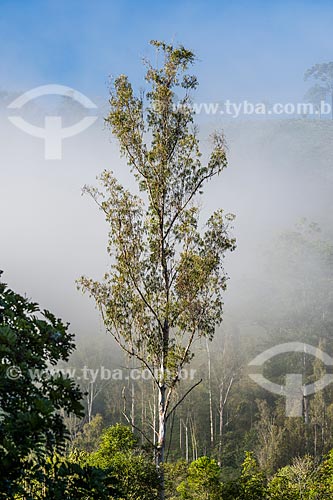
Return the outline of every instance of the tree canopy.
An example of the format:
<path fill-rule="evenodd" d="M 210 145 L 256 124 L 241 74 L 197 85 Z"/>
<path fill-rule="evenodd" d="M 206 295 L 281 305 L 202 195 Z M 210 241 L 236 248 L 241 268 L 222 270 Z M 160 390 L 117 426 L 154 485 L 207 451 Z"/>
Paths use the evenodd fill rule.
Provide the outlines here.
<path fill-rule="evenodd" d="M 11 290 L 5 283 L 0 282 L 0 404 L 1 411 L 0 430 L 0 495 L 7 499 L 14 493 L 18 481 L 23 478 L 31 464 L 44 460 L 45 456 L 63 447 L 66 436 L 66 428 L 60 411 L 82 415 L 81 392 L 74 382 L 60 373 L 53 372 L 49 369 L 60 361 L 66 361 L 74 348 L 73 335 L 68 332 L 68 326 L 48 311 L 41 311 L 39 306 Z"/>

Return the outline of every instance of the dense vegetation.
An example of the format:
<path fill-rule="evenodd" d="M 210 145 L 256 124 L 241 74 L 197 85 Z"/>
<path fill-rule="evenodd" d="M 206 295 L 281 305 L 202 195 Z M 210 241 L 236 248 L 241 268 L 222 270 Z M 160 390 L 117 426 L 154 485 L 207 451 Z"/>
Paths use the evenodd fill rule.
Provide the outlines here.
<path fill-rule="evenodd" d="M 248 364 L 255 356 L 269 348 L 287 342 L 304 342 L 332 355 L 333 301 L 333 238 L 327 228 L 305 220 L 267 237 L 265 246 L 256 249 L 256 261 L 249 260 L 248 269 L 234 281 L 232 299 L 220 327 L 227 276 L 222 265 L 225 251 L 234 249 L 234 240 L 229 236 L 228 217 L 221 212 L 215 214 L 206 233 L 200 232 L 199 205 L 187 203 L 187 196 L 201 191 L 203 179 L 214 176 L 226 168 L 226 150 L 222 135 L 215 135 L 213 153 L 207 166 L 202 166 L 195 128 L 189 132 L 192 116 L 173 109 L 171 85 L 181 86 L 185 94 L 197 86 L 193 76 L 178 80 L 178 69 L 184 70 L 194 59 L 192 53 L 156 43 L 167 54 L 164 72 L 149 67 L 147 80 L 153 85 L 152 106 L 148 120 L 154 131 L 148 152 L 141 136 L 143 124 L 142 101 L 133 97 L 131 86 L 124 76 L 116 81 L 116 95 L 112 95 L 109 122 L 124 151 L 133 155 L 128 162 L 135 171 L 135 159 L 154 166 L 136 174 L 142 190 L 151 202 L 141 225 L 142 208 L 138 198 L 121 187 L 111 173 L 103 173 L 105 193 L 87 189 L 100 204 L 110 226 L 109 250 L 116 247 L 116 269 L 101 283 L 82 278 L 81 285 L 95 297 L 107 328 L 125 351 L 124 355 L 111 337 L 78 340 L 75 352 L 73 337 L 64 323 L 0 282 L 0 498 L 22 500 L 90 499 L 149 500 L 161 498 L 161 477 L 164 477 L 163 494 L 167 499 L 276 500 L 330 500 L 333 494 L 333 387 L 303 397 L 302 417 L 286 416 L 285 398 L 268 392 L 253 382 L 248 375 Z M 287 146 L 291 161 L 308 174 L 328 179 L 331 147 L 318 156 L 316 147 L 305 147 L 309 136 L 313 142 L 328 145 L 332 124 L 324 121 L 289 120 L 265 125 L 251 124 L 251 138 L 262 143 L 260 153 L 272 168 L 280 167 L 279 151 Z M 302 374 L 304 384 L 318 381 L 328 370 L 321 360 L 302 352 L 277 356 L 264 364 L 264 377 L 282 386 L 288 373 Z M 248 131 L 247 125 L 229 126 L 228 137 Z M 174 288 L 168 283 L 169 264 L 180 276 Z M 151 303 L 142 305 L 136 292 L 144 286 Z M 274 138 L 274 154 L 265 158 L 265 144 Z M 178 371 L 186 366 L 189 370 L 179 385 Z M 65 373 L 69 365 L 75 372 L 76 383 Z M 154 377 L 156 367 L 172 377 Z M 170 408 L 160 407 L 170 390 Z M 190 340 L 188 351 L 183 344 L 185 333 Z M 132 123 L 128 115 L 129 108 L 135 119 Z M 192 326 L 197 336 L 188 335 Z M 167 164 L 176 150 L 177 157 Z M 157 231 L 162 219 L 162 233 Z"/>

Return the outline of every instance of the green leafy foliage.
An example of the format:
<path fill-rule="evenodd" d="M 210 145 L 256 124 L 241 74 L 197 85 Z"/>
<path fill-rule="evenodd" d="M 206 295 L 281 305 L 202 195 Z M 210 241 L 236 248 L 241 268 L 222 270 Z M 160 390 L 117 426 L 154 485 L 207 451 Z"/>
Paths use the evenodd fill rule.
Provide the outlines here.
<path fill-rule="evenodd" d="M 333 496 L 333 450 L 328 454 L 318 468 L 316 473 L 312 479 L 310 491 L 311 492 L 310 497 L 311 500 L 330 500 Z"/>
<path fill-rule="evenodd" d="M 60 361 L 67 361 L 70 354 L 74 350 L 73 336 L 67 332 L 69 328 L 47 311 L 41 312 L 38 305 L 10 290 L 4 283 L 0 282 L 0 404 L 1 411 L 0 428 L 0 497 L 11 498 L 15 491 L 17 481 L 23 478 L 27 469 L 36 461 L 42 461 L 47 454 L 55 448 L 62 449 L 66 436 L 66 429 L 59 411 L 72 412 L 80 417 L 82 413 L 81 399 L 83 395 L 73 381 L 59 373 L 52 373 L 49 368 Z"/>
<path fill-rule="evenodd" d="M 112 484 L 116 485 L 119 494 L 119 498 L 130 500 L 142 499 L 143 500 L 156 500 L 158 497 L 158 488 L 160 483 L 160 479 L 157 473 L 155 465 L 150 457 L 138 449 L 137 444 L 137 440 L 129 428 L 119 424 L 104 431 L 101 437 L 100 445 L 97 451 L 89 455 L 87 459 L 87 463 L 92 466 L 103 470 L 108 476 Z"/>
<path fill-rule="evenodd" d="M 173 500 L 180 498 L 180 494 L 178 490 L 178 486 L 187 478 L 189 464 L 184 460 L 180 460 L 175 462 L 166 462 L 163 466 L 165 474 L 165 480 L 166 498 Z"/>
<path fill-rule="evenodd" d="M 119 498 L 118 492 L 114 486 L 110 484 L 110 480 L 103 470 L 86 464 L 83 457 L 73 453 L 68 459 L 55 454 L 47 458 L 43 466 L 37 464 L 26 471 L 24 480 L 21 483 L 24 493 L 15 495 L 15 500 L 61 500 L 65 498 L 67 500 L 107 500 Z"/>
<path fill-rule="evenodd" d="M 260 470 L 256 461 L 252 453 L 246 453 L 245 459 L 242 466 L 242 470 L 240 478 L 240 493 L 239 500 L 261 500 L 264 498 L 266 482 L 264 474 Z"/>
<path fill-rule="evenodd" d="M 102 432 L 104 427 L 103 421 L 103 417 L 99 414 L 92 418 L 91 422 L 85 423 L 81 431 L 76 437 L 72 444 L 72 447 L 87 452 L 92 452 L 97 450 L 101 437 Z"/>
<path fill-rule="evenodd" d="M 180 498 L 184 500 L 220 500 L 221 497 L 222 487 L 220 480 L 221 471 L 216 461 L 208 457 L 204 456 L 189 464 L 187 478 L 178 486 L 177 490 L 180 494 Z"/>

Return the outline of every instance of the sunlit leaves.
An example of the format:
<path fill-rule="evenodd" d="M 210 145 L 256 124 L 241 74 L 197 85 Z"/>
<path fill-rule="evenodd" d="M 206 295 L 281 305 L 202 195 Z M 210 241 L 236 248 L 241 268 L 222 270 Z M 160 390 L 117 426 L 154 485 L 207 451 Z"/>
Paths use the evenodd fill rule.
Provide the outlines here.
<path fill-rule="evenodd" d="M 122 75 L 114 81 L 110 99 L 110 111 L 106 120 L 136 178 L 141 193 L 140 197 L 133 195 L 118 183 L 112 172 L 103 172 L 100 181 L 103 189 L 85 187 L 85 191 L 93 197 L 105 215 L 109 228 L 108 251 L 110 255 L 110 267 L 102 283 L 82 276 L 78 285 L 94 298 L 108 330 L 128 354 L 136 356 L 153 370 L 158 369 L 162 374 L 158 381 L 159 387 L 167 384 L 171 393 L 178 379 L 179 370 L 192 358 L 192 343 L 200 336 L 213 336 L 215 328 L 222 320 L 223 296 L 227 280 L 223 265 L 224 255 L 235 248 L 235 241 L 229 234 L 233 216 L 218 211 L 211 216 L 205 226 L 199 223 L 199 197 L 203 190 L 205 183 L 221 173 L 227 165 L 226 148 L 223 133 L 214 133 L 211 139 L 212 151 L 205 161 L 201 152 L 197 129 L 194 125 L 194 114 L 191 107 L 191 93 L 197 86 L 196 77 L 187 72 L 195 60 L 195 54 L 181 46 L 177 47 L 153 40 L 159 62 L 154 66 L 146 61 L 147 70 L 145 80 L 148 87 L 146 92 L 136 96 L 126 76 Z"/>

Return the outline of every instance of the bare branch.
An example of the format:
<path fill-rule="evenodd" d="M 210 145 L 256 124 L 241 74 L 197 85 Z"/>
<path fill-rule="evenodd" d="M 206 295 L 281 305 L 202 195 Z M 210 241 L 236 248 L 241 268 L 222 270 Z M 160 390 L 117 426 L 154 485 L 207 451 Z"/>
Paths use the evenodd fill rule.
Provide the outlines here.
<path fill-rule="evenodd" d="M 176 404 L 170 411 L 166 416 L 166 420 L 168 420 L 168 419 L 177 408 L 192 391 L 193 390 L 201 383 L 203 379 L 201 379 L 191 387 Z"/>
<path fill-rule="evenodd" d="M 156 449 L 156 445 L 152 442 L 144 432 L 134 424 L 133 423 L 128 417 L 125 413 L 126 412 L 122 412 L 123 415 L 127 422 L 135 429 L 143 435 L 143 436 L 149 443 L 154 449 Z"/>

